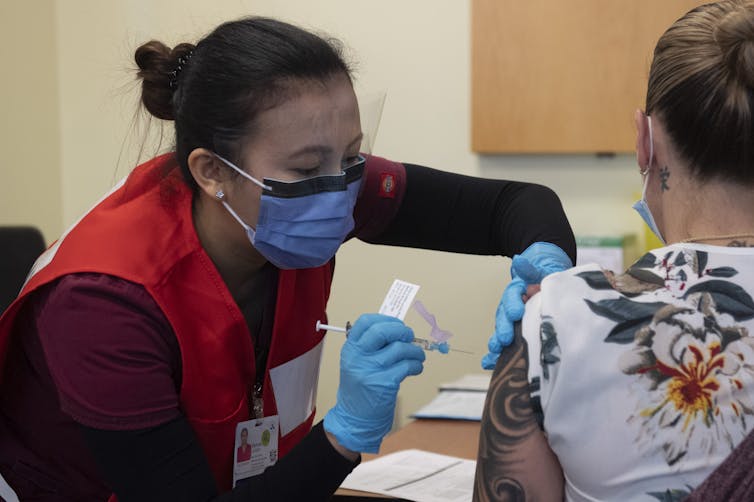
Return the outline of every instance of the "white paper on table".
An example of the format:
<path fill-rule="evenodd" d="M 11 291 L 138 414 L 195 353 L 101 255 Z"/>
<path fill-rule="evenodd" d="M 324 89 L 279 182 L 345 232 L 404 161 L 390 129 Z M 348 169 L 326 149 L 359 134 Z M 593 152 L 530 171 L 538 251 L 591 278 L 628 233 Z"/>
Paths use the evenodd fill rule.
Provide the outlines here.
<path fill-rule="evenodd" d="M 441 384 L 438 388 L 442 391 L 447 390 L 463 390 L 485 392 L 488 390 L 491 379 L 491 372 L 485 373 L 466 374 L 455 380 Z"/>
<path fill-rule="evenodd" d="M 438 393 L 432 401 L 415 412 L 411 417 L 420 418 L 452 419 L 478 421 L 481 421 L 483 411 L 486 397 L 486 393 L 477 391 L 460 391 L 446 390 Z"/>
<path fill-rule="evenodd" d="M 415 296 L 420 288 L 420 286 L 397 279 L 395 279 L 386 296 L 378 313 L 396 317 L 403 320 L 409 309 Z"/>
<path fill-rule="evenodd" d="M 587 264 L 596 263 L 604 269 L 611 270 L 616 272 L 624 270 L 624 252 L 622 247 L 599 247 L 579 246 L 577 249 L 577 261 L 576 266 Z"/>
<path fill-rule="evenodd" d="M 342 488 L 383 494 L 419 502 L 466 502 L 472 499 L 474 477 L 476 465 L 475 461 L 413 449 L 409 449 L 390 454 L 360 464 L 342 483 Z"/>

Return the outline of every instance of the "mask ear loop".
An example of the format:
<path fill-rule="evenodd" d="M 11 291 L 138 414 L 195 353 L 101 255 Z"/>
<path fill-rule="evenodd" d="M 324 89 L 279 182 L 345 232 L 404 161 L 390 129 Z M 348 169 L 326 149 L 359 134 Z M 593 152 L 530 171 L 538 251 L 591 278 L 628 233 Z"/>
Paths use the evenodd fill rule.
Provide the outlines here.
<path fill-rule="evenodd" d="M 651 166 L 653 159 L 654 152 L 653 135 L 653 131 L 651 117 L 652 116 L 646 115 L 647 120 L 649 139 L 650 144 L 649 147 L 649 156 L 647 166 L 639 172 L 643 177 L 647 174 Z"/>
<path fill-rule="evenodd" d="M 241 218 L 224 199 L 224 191 L 220 190 L 215 194 L 217 198 L 228 211 L 231 215 L 246 231 L 251 234 L 251 239 L 253 244 L 255 234 L 255 230 L 251 226 L 244 222 Z M 262 188 L 267 190 L 272 191 L 271 187 L 265 185 L 240 169 L 232 163 L 218 154 L 214 153 L 216 157 L 228 166 L 243 176 Z"/>
<path fill-rule="evenodd" d="M 244 171 L 239 168 L 231 162 L 218 154 L 214 153 L 215 156 L 224 163 L 231 168 L 250 181 L 257 185 L 263 189 L 272 192 L 272 187 L 264 184 Z"/>
<path fill-rule="evenodd" d="M 248 232 L 251 232 L 255 236 L 255 230 L 251 226 L 244 222 L 241 218 L 232 208 L 225 200 L 220 200 L 221 204 L 225 207 L 234 219 Z"/>

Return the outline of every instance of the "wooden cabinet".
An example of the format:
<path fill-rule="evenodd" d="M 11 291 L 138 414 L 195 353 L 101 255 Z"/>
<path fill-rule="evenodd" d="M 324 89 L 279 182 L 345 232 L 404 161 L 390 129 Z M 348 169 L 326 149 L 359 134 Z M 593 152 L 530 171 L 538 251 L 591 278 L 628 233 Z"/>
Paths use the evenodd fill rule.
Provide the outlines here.
<path fill-rule="evenodd" d="M 632 114 L 636 108 L 644 108 L 646 85 L 653 49 L 657 40 L 672 22 L 703 1 L 679 0 L 472 0 L 472 150 L 481 153 L 567 153 L 630 152 L 634 150 L 635 136 Z"/>

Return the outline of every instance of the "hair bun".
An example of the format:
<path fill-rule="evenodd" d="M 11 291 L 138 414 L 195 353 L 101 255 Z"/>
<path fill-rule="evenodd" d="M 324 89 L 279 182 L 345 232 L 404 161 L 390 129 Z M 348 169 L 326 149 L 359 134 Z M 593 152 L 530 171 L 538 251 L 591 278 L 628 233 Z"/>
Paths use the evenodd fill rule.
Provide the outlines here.
<path fill-rule="evenodd" d="M 737 9 L 726 16 L 719 24 L 715 32 L 715 38 L 721 49 L 727 67 L 733 76 L 746 86 L 754 88 L 754 3 L 748 2 L 743 4 Z"/>
<path fill-rule="evenodd" d="M 192 53 L 194 46 L 185 42 L 171 49 L 160 41 L 152 40 L 141 45 L 135 52 L 135 61 L 139 69 L 136 76 L 142 80 L 142 93 L 141 100 L 146 109 L 155 117 L 166 120 L 174 120 L 174 112 L 172 99 L 179 71 L 179 61 L 185 61 L 187 56 Z"/>

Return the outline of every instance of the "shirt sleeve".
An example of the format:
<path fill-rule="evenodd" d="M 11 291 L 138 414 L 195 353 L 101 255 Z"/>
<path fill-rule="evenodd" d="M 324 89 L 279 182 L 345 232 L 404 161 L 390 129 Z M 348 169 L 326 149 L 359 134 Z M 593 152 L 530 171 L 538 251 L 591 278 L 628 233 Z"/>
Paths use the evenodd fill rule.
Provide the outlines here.
<path fill-rule="evenodd" d="M 62 410 L 82 425 L 105 430 L 134 430 L 165 423 L 179 416 L 180 354 L 177 340 L 168 322 L 157 305 L 142 286 L 111 276 L 87 273 L 65 276 L 41 291 L 34 304 L 36 325 L 49 369 L 59 394 Z"/>
<path fill-rule="evenodd" d="M 260 474 L 245 480 L 230 491 L 218 495 L 216 485 L 205 457 L 190 426 L 183 416 L 175 420 L 161 426 L 139 431 L 106 431 L 82 427 L 84 437 L 96 459 L 99 467 L 121 502 L 143 502 L 173 500 L 188 502 L 228 502 L 257 500 L 272 501 L 286 501 L 295 500 L 322 501 L 329 500 L 340 484 L 358 463 L 349 461 L 334 449 L 327 438 L 321 421 L 286 456 Z"/>
<path fill-rule="evenodd" d="M 521 322 L 521 329 L 522 335 L 527 345 L 528 355 L 527 379 L 529 383 L 529 390 L 532 407 L 540 429 L 544 429 L 544 417 L 542 405 L 542 389 L 543 369 L 548 382 L 553 378 L 557 368 L 542 364 L 543 357 L 542 348 L 542 332 L 543 326 L 541 314 L 541 306 L 542 294 L 537 294 L 527 301 L 524 317 Z M 557 362 L 558 354 L 550 354 L 551 362 Z M 558 350 L 559 346 L 552 349 Z M 549 391 L 549 386 L 545 386 Z"/>
<path fill-rule="evenodd" d="M 359 196 L 354 212 L 355 227 L 350 237 L 356 237 L 362 240 L 369 241 L 382 233 L 395 217 L 401 205 L 406 189 L 406 170 L 403 164 L 374 156 L 368 156 Z"/>
<path fill-rule="evenodd" d="M 513 256 L 537 241 L 551 242 L 562 248 L 575 264 L 576 252 L 575 239 L 559 199 L 552 190 L 542 185 L 504 180 L 494 180 L 461 175 L 412 164 L 401 164 L 374 157 L 369 157 L 361 194 L 355 212 L 356 227 L 353 234 L 366 242 L 471 254 Z"/>

